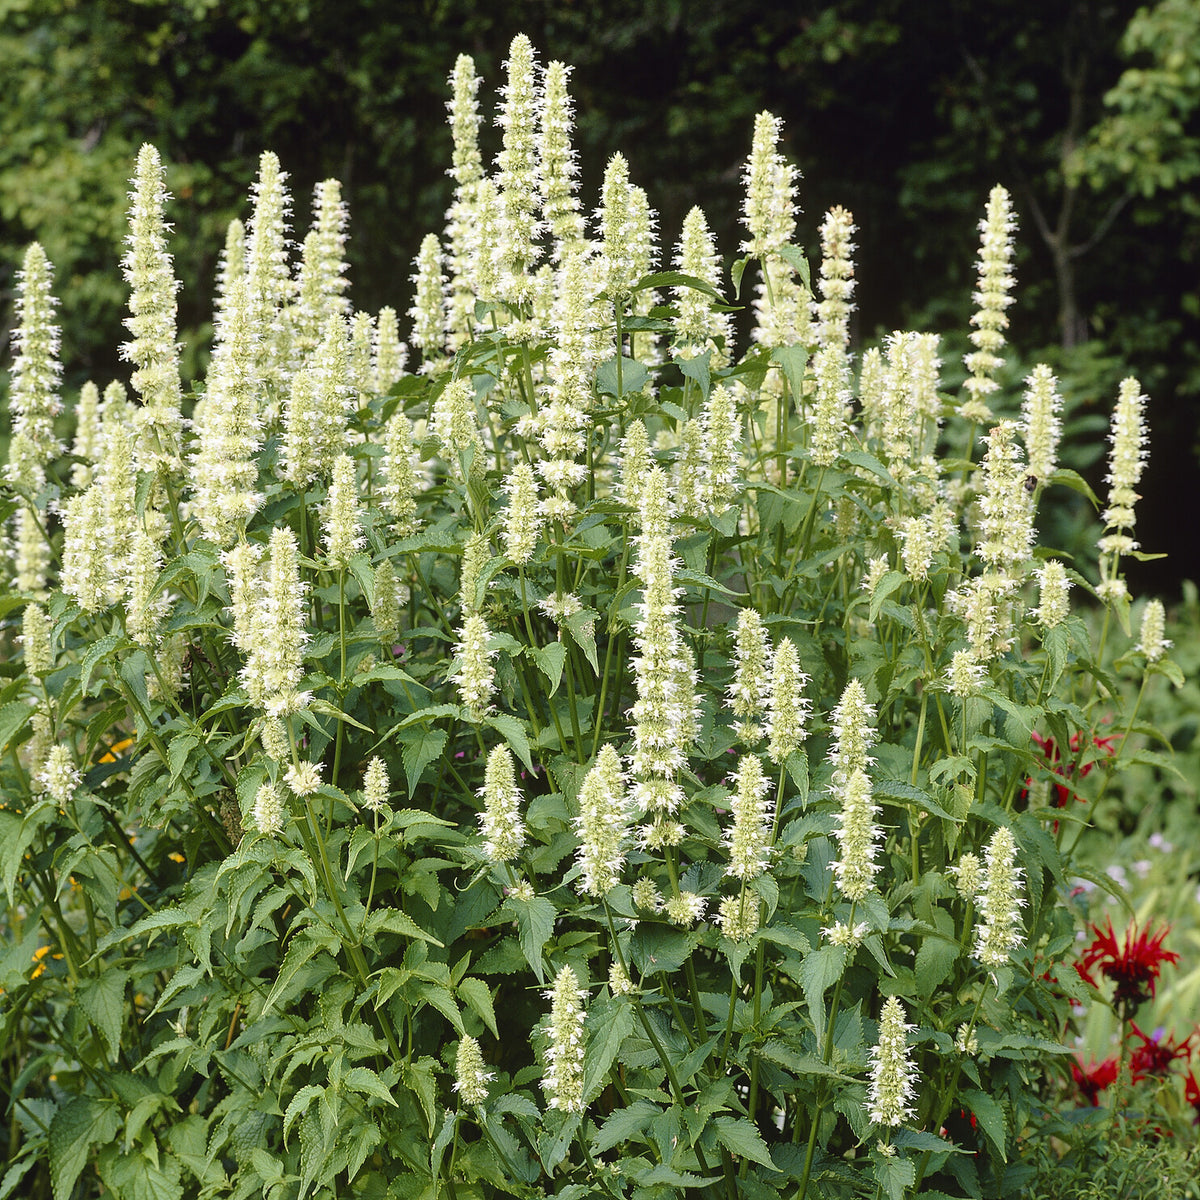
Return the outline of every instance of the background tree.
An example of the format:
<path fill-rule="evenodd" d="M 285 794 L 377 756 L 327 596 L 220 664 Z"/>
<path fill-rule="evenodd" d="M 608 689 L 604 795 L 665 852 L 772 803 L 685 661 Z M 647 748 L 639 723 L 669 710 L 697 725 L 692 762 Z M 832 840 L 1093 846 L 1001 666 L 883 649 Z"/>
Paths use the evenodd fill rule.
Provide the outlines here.
<path fill-rule="evenodd" d="M 510 6 L 456 1 L 317 0 L 88 0 L 2 0 L 0 27 L 6 103 L 0 113 L 0 292 L 8 292 L 26 244 L 37 236 L 57 267 L 68 386 L 127 372 L 113 357 L 125 298 L 112 265 L 121 252 L 127 181 L 139 144 L 151 140 L 169 165 L 182 333 L 194 376 L 210 340 L 207 298 L 227 220 L 238 214 L 261 149 L 273 148 L 291 175 L 298 227 L 307 225 L 312 184 L 330 175 L 341 179 L 352 216 L 349 254 L 355 299 L 362 307 L 407 306 L 412 259 L 424 233 L 439 226 L 450 197 L 446 78 L 459 51 L 472 53 L 489 89 L 496 87 L 512 33 L 525 30 L 543 58 L 571 62 L 585 208 L 596 204 L 603 165 L 618 146 L 659 210 L 662 243 L 672 244 L 691 205 L 702 204 L 728 261 L 737 249 L 739 180 L 755 112 L 766 107 L 784 118 L 785 151 L 803 170 L 801 239 L 813 252 L 821 213 L 837 202 L 854 211 L 864 264 L 855 337 L 863 342 L 901 326 L 960 332 L 945 343 L 947 363 L 965 353 L 977 215 L 992 183 L 1005 182 L 1016 198 L 1021 229 L 1014 341 L 1043 347 L 1038 358 L 1088 364 L 1075 411 L 1108 410 L 1121 375 L 1138 372 L 1151 396 L 1155 487 L 1145 503 L 1145 548 L 1168 549 L 1171 499 L 1181 472 L 1195 472 L 1191 450 L 1200 384 L 1200 293 L 1177 266 L 1196 262 L 1198 221 L 1183 185 L 1200 170 L 1196 113 L 1200 100 L 1198 0 L 1167 0 L 1141 11 L 1130 0 L 1014 5 L 1006 0 L 946 0 L 918 6 L 894 0 L 808 0 L 777 6 L 734 0 L 716 7 L 683 0 L 539 0 Z M 1146 565 L 1144 585 L 1163 589 L 1185 566 L 1178 554 L 1167 566 Z"/>

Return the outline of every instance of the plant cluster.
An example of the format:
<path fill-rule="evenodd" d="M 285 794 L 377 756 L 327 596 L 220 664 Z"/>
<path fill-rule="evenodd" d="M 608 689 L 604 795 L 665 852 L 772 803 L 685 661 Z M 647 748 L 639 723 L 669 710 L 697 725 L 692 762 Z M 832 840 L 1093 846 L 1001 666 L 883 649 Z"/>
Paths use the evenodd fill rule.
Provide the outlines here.
<path fill-rule="evenodd" d="M 1060 400 L 1050 369 L 1036 367 L 1017 397 L 998 384 L 1013 289 L 1014 213 L 1001 186 L 987 202 L 965 386 L 943 388 L 937 334 L 899 331 L 856 357 L 848 338 L 855 283 L 853 215 L 836 207 L 822 218 L 816 270 L 796 242 L 798 171 L 779 153 L 780 122 L 759 114 L 745 170 L 744 243 L 727 285 L 702 211 L 689 212 L 673 251 L 661 251 L 651 202 L 614 153 L 593 214 L 578 195 L 568 69 L 514 39 L 500 98 L 501 153 L 485 165 L 474 63 L 462 56 L 451 74 L 454 194 L 444 233 L 425 237 L 415 263 L 405 345 L 396 311 L 356 312 L 344 278 L 347 214 L 336 180 L 320 183 L 297 255 L 285 172 L 264 153 L 247 223 L 230 225 L 218 282 L 211 368 L 191 393 L 180 382 L 164 168 L 152 146 L 139 153 L 128 215 L 129 382 L 83 388 L 65 451 L 50 264 L 35 245 L 22 272 L 7 486 L 13 582 L 0 604 L 18 635 L 0 693 L 0 879 L 7 893 L 0 1030 L 11 1162 L 0 1193 L 174 1197 L 678 1196 L 1020 1195 L 1034 1169 L 1017 1151 L 1068 1068 L 1063 1033 L 1087 986 L 1071 971 L 1076 921 L 1066 899 L 1089 806 L 1062 802 L 1061 787 L 1093 798 L 1130 762 L 1157 762 L 1135 720 L 1143 692 L 1172 667 L 1160 603 L 1145 603 L 1135 630 L 1124 580 L 1145 453 L 1144 395 L 1128 378 L 1115 403 L 1099 578 L 1087 579 L 1035 542 L 1038 504 L 1057 487 L 1088 488 L 1056 461 Z M 731 305 L 753 272 L 751 345 L 734 345 Z M 1104 607 L 1097 633 L 1071 606 L 1072 588 Z"/>

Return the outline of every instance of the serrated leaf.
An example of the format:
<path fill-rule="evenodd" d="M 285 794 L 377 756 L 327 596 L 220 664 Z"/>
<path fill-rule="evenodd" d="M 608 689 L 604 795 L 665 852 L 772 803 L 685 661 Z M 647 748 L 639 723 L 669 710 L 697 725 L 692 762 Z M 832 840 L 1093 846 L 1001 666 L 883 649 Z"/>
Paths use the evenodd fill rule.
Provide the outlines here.
<path fill-rule="evenodd" d="M 927 935 L 920 945 L 915 959 L 914 970 L 920 996 L 924 999 L 928 999 L 934 991 L 949 975 L 959 956 L 960 950 L 957 942 L 950 941 L 936 935 Z"/>
<path fill-rule="evenodd" d="M 441 755 L 449 737 L 445 730 L 419 726 L 399 730 L 397 737 L 401 744 L 402 757 L 410 798 L 414 795 L 425 767 Z"/>
<path fill-rule="evenodd" d="M 649 288 L 684 287 L 696 290 L 708 295 L 723 305 L 725 300 L 707 281 L 694 275 L 673 271 L 665 271 L 648 274 L 639 279 L 629 290 L 633 292 Z"/>
<path fill-rule="evenodd" d="M 824 945 L 814 950 L 805 957 L 799 969 L 800 980 L 809 1010 L 818 1045 L 824 1037 L 825 1020 L 824 991 L 840 978 L 845 968 L 846 947 L 836 945 Z"/>
<path fill-rule="evenodd" d="M 531 773 L 534 771 L 529 742 L 524 723 L 511 714 L 495 713 L 485 719 L 485 724 L 497 730 Z"/>
<path fill-rule="evenodd" d="M 915 1165 L 911 1159 L 898 1156 L 888 1156 L 876 1153 L 873 1157 L 875 1179 L 890 1200 L 904 1200 L 905 1191 L 915 1183 Z"/>
<path fill-rule="evenodd" d="M 545 676 L 550 685 L 549 695 L 553 697 L 560 684 L 566 657 L 566 648 L 560 641 L 553 641 L 542 647 L 529 646 L 528 652 L 537 667 Z"/>
<path fill-rule="evenodd" d="M 961 823 L 962 819 L 947 811 L 931 794 L 919 787 L 900 780 L 884 779 L 875 782 L 872 787 L 872 793 L 875 798 L 901 801 L 913 805 L 930 814 L 955 823 Z"/>
<path fill-rule="evenodd" d="M 345 1086 L 351 1090 L 377 1098 L 392 1106 L 398 1106 L 390 1091 L 374 1071 L 365 1067 L 357 1066 L 349 1069 L 344 1078 Z"/>
<path fill-rule="evenodd" d="M 54 1200 L 70 1200 L 74 1187 L 86 1164 L 91 1146 L 111 1142 L 116 1136 L 120 1127 L 120 1118 L 116 1102 L 88 1097 L 76 1097 L 57 1110 L 51 1122 L 48 1137 L 49 1163 Z"/>
<path fill-rule="evenodd" d="M 0 754 L 6 753 L 10 742 L 19 734 L 37 710 L 36 707 L 24 701 L 15 701 L 0 707 Z"/>
<path fill-rule="evenodd" d="M 544 982 L 545 977 L 542 950 L 552 933 L 556 914 L 554 906 L 546 897 L 536 896 L 527 901 L 511 897 L 508 903 L 517 915 L 519 939 L 523 954 L 540 982 Z"/>
<path fill-rule="evenodd" d="M 765 1166 L 772 1171 L 776 1170 L 766 1145 L 756 1126 L 747 1119 L 724 1115 L 719 1115 L 714 1118 L 717 1140 L 733 1154 Z"/>
<path fill-rule="evenodd" d="M 98 665 L 122 643 L 121 635 L 109 634 L 98 639 L 90 645 L 82 661 L 81 667 L 80 688 L 81 693 L 86 696 L 88 692 L 92 674 Z"/>
<path fill-rule="evenodd" d="M 609 1070 L 619 1053 L 622 1045 L 634 1028 L 634 1016 L 631 1005 L 623 998 L 610 998 L 590 1006 L 585 1023 L 587 1038 L 584 1060 L 583 1092 L 585 1103 L 601 1091 L 607 1082 Z"/>
<path fill-rule="evenodd" d="M 1003 1161 L 1007 1161 L 1006 1146 L 1006 1117 L 1003 1107 L 991 1096 L 979 1090 L 966 1090 L 959 1093 L 959 1099 L 974 1115 L 996 1152 Z"/>
<path fill-rule="evenodd" d="M 493 999 L 490 988 L 483 980 L 473 977 L 466 977 L 459 982 L 456 989 L 459 995 L 484 1023 L 494 1036 L 499 1036 Z"/>
<path fill-rule="evenodd" d="M 285 1147 L 292 1124 L 307 1111 L 313 1100 L 319 1098 L 325 1090 L 317 1085 L 310 1084 L 301 1088 L 289 1104 L 284 1114 L 283 1131 L 283 1140 Z"/>
<path fill-rule="evenodd" d="M 594 1152 L 601 1153 L 616 1145 L 645 1139 L 638 1138 L 664 1110 L 646 1099 L 638 1099 L 628 1106 L 616 1109 L 597 1131 L 593 1138 L 592 1147 Z"/>
<path fill-rule="evenodd" d="M 594 610 L 588 609 L 567 617 L 564 624 L 570 636 L 583 652 L 593 670 L 598 674 L 600 670 L 598 659 L 594 629 L 596 615 Z"/>
<path fill-rule="evenodd" d="M 124 1016 L 124 993 L 127 980 L 126 972 L 114 967 L 105 971 L 97 978 L 91 980 L 79 988 L 78 995 L 80 1004 L 89 1019 L 102 1036 L 108 1047 L 110 1058 L 116 1060 L 120 1044 L 120 1034 Z"/>

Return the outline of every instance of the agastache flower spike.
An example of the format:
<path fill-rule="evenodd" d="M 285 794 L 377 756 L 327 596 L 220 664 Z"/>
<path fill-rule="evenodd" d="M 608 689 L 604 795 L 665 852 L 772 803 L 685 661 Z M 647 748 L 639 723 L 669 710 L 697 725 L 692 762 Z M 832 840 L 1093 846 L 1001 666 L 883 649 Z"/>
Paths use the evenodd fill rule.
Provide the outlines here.
<path fill-rule="evenodd" d="M 1108 532 L 1097 544 L 1103 554 L 1122 555 L 1137 549 L 1138 545 L 1131 535 L 1135 525 L 1134 505 L 1139 497 L 1136 489 L 1146 465 L 1148 439 L 1144 413 L 1147 397 L 1141 393 L 1139 382 L 1132 376 L 1122 381 L 1112 419 L 1110 436 L 1111 448 L 1107 481 L 1109 485 L 1108 506 L 1102 514 Z"/>
<path fill-rule="evenodd" d="M 369 761 L 364 776 L 364 807 L 369 811 L 375 813 L 383 811 L 387 806 L 390 789 L 390 784 L 387 769 L 382 759 L 376 756 Z"/>
<path fill-rule="evenodd" d="M 101 412 L 99 390 L 94 382 L 88 380 L 81 388 L 76 408 L 76 429 L 72 446 L 72 454 L 83 460 L 72 467 L 71 487 L 81 490 L 91 483 L 93 476 L 92 467 L 98 462 L 102 452 Z"/>
<path fill-rule="evenodd" d="M 514 763 L 508 748 L 501 745 L 491 751 L 486 761 L 484 784 L 479 793 L 485 808 L 479 815 L 485 854 L 494 863 L 508 862 L 517 858 L 526 840 L 525 828 L 519 812 L 521 794 L 516 782 Z"/>
<path fill-rule="evenodd" d="M 413 305 L 407 312 L 413 323 L 409 340 L 412 346 L 421 350 L 423 358 L 422 371 L 427 372 L 436 369 L 444 356 L 446 335 L 445 290 L 446 280 L 442 272 L 442 250 L 436 234 L 429 233 L 423 239 L 414 262 L 414 273 L 411 277 L 415 290 Z"/>
<path fill-rule="evenodd" d="M 551 1010 L 545 1027 L 549 1038 L 546 1054 L 547 1066 L 543 1076 L 542 1086 L 547 1096 L 549 1107 L 567 1113 L 582 1113 L 584 1108 L 583 1083 L 583 1067 L 586 1037 L 583 1005 L 584 993 L 572 968 L 565 965 L 555 977 L 553 988 L 543 994 L 551 1001 Z"/>
<path fill-rule="evenodd" d="M 1172 645 L 1171 641 L 1165 638 L 1165 612 L 1161 600 L 1151 600 L 1146 604 L 1142 617 L 1139 642 L 1137 648 L 1145 657 L 1148 665 L 1160 660 Z"/>
<path fill-rule="evenodd" d="M 988 423 L 994 420 L 985 398 L 998 388 L 994 375 L 1004 363 L 999 354 L 1005 344 L 1004 331 L 1009 325 L 1006 310 L 1014 300 L 1009 294 L 1015 284 L 1012 270 L 1013 234 L 1016 224 L 1009 193 L 998 184 L 990 193 L 985 218 L 980 222 L 981 242 L 978 270 L 978 290 L 973 294 L 978 310 L 971 320 L 974 330 L 969 336 L 976 350 L 963 359 L 970 375 L 963 386 L 969 397 L 960 407 L 960 414 L 969 422 Z"/>
<path fill-rule="evenodd" d="M 767 755 L 776 766 L 780 765 L 793 753 L 807 736 L 806 724 L 812 704 L 803 694 L 809 678 L 801 668 L 797 649 L 790 639 L 784 639 L 776 649 L 772 665 L 767 709 L 766 732 L 768 739 Z"/>
<path fill-rule="evenodd" d="M 878 738 L 873 725 L 875 714 L 873 707 L 867 702 L 865 690 L 859 680 L 851 679 L 831 717 L 832 733 L 832 745 L 828 756 L 833 768 L 833 785 L 836 790 L 845 789 L 854 771 L 861 770 L 865 772 L 874 760 L 869 757 L 869 751 Z"/>
<path fill-rule="evenodd" d="M 1020 895 L 1020 881 L 1022 870 L 1018 865 L 1018 853 L 1015 840 L 1009 828 L 999 827 L 989 841 L 986 852 L 986 872 L 978 900 L 979 915 L 982 919 L 975 929 L 975 956 L 987 969 L 994 970 L 1004 965 L 1012 952 L 1021 942 L 1020 908 L 1024 903 Z"/>
<path fill-rule="evenodd" d="M 844 785 L 834 790 L 841 801 L 841 810 L 838 815 L 839 827 L 835 832 L 841 851 L 841 859 L 833 864 L 837 888 L 848 900 L 863 900 L 870 892 L 879 866 L 874 860 L 882 833 L 874 821 L 880 809 L 872 801 L 870 781 L 864 769 L 855 766 Z"/>
<path fill-rule="evenodd" d="M 398 317 L 394 309 L 389 306 L 381 308 L 376 318 L 373 342 L 373 363 L 375 392 L 385 393 L 403 377 L 406 363 L 407 347 L 400 341 Z"/>
<path fill-rule="evenodd" d="M 771 783 L 764 775 L 761 762 L 755 754 L 741 755 L 733 781 L 735 788 L 730 804 L 734 824 L 724 832 L 723 843 L 730 856 L 726 874 L 748 881 L 761 875 L 767 868 L 770 849 L 771 822 L 773 806 L 769 798 Z"/>
<path fill-rule="evenodd" d="M 341 454 L 334 460 L 332 481 L 323 514 L 323 536 L 327 564 L 334 569 L 347 569 L 354 555 L 365 545 L 366 539 L 362 532 L 362 523 L 356 476 L 356 463 L 349 455 Z"/>
<path fill-rule="evenodd" d="M 1062 561 L 1048 559 L 1035 573 L 1039 587 L 1039 606 L 1030 613 L 1045 631 L 1061 624 L 1069 614 L 1069 591 L 1071 584 Z"/>
<path fill-rule="evenodd" d="M 448 307 L 449 342 L 452 349 L 456 349 L 467 340 L 473 319 L 475 296 L 472 288 L 471 267 L 473 250 L 478 234 L 478 190 L 484 176 L 483 164 L 478 142 L 480 121 L 477 98 L 481 77 L 476 75 L 474 61 L 469 55 L 458 55 L 450 80 L 453 96 L 448 105 L 453 142 L 452 166 L 449 172 L 455 182 L 454 198 L 447 214 L 446 232 L 447 264 L 450 276 Z"/>
<path fill-rule="evenodd" d="M 898 1126 L 915 1113 L 913 1108 L 915 1069 L 910 1060 L 906 1036 L 915 1026 L 905 1023 L 906 1012 L 895 996 L 886 999 L 881 1012 L 878 1045 L 869 1052 L 871 1060 L 871 1077 L 867 1101 L 869 1119 L 879 1125 Z"/>
<path fill-rule="evenodd" d="M 44 467 L 63 451 L 54 431 L 54 418 L 63 410 L 58 391 L 61 368 L 57 358 L 61 330 L 52 321 L 57 301 L 51 291 L 53 269 L 40 244 L 32 243 L 26 252 L 22 270 L 17 273 L 15 327 L 12 336 L 13 357 L 9 405 L 13 423 L 6 477 L 12 483 L 33 492 L 39 490 L 44 480 Z"/>
<path fill-rule="evenodd" d="M 409 536 L 417 531 L 420 522 L 416 519 L 416 496 L 419 490 L 419 482 L 413 463 L 414 447 L 411 424 L 401 410 L 397 410 L 388 421 L 385 431 L 385 452 L 382 463 L 385 480 L 379 489 L 382 505 L 393 519 L 393 530 L 400 536 Z"/>
<path fill-rule="evenodd" d="M 628 835 L 629 807 L 619 755 L 611 745 L 606 745 L 584 779 L 579 795 L 580 816 L 575 826 L 581 842 L 576 857 L 581 872 L 580 891 L 601 899 L 618 884 L 624 861 L 624 847 Z"/>
<path fill-rule="evenodd" d="M 458 673 L 452 677 L 458 688 L 461 702 L 466 709 L 468 719 L 476 724 L 480 724 L 491 709 L 491 699 L 495 689 L 495 669 L 490 661 L 496 652 L 488 647 L 490 633 L 483 617 L 475 612 L 466 618 L 456 650 L 459 667 Z"/>
<path fill-rule="evenodd" d="M 851 397 L 847 358 L 843 349 L 834 342 L 820 347 L 814 359 L 815 395 L 811 420 L 810 453 L 813 463 L 820 467 L 832 466 L 840 452 L 846 436 L 848 407 Z"/>
<path fill-rule="evenodd" d="M 1057 450 L 1062 431 L 1061 413 L 1063 400 L 1057 389 L 1057 380 L 1046 365 L 1038 364 L 1026 379 L 1026 389 L 1022 402 L 1023 436 L 1027 452 L 1029 470 L 1036 479 L 1044 481 L 1053 473 L 1056 465 Z"/>
<path fill-rule="evenodd" d="M 504 521 L 503 532 L 506 553 L 513 562 L 520 564 L 528 562 L 536 547 L 540 531 L 541 521 L 538 511 L 537 485 L 532 468 L 523 461 L 516 466 L 504 485 L 509 497 Z"/>
<path fill-rule="evenodd" d="M 604 174 L 598 223 L 601 235 L 601 253 L 605 272 L 603 288 L 615 302 L 629 295 L 631 286 L 637 277 L 633 258 L 635 249 L 631 244 L 630 188 L 627 159 L 618 151 L 610 158 Z"/>
<path fill-rule="evenodd" d="M 495 1079 L 495 1073 L 486 1071 L 478 1041 L 470 1035 L 462 1034 L 456 1054 L 455 1072 L 456 1080 L 453 1086 L 465 1104 L 478 1105 L 483 1103 L 488 1094 L 487 1083 Z"/>
<path fill-rule="evenodd" d="M 705 482 L 706 502 L 713 512 L 719 512 L 737 499 L 739 492 L 737 480 L 741 464 L 741 426 L 734 397 L 731 391 L 722 385 L 716 385 L 712 390 L 702 412 L 701 418 L 704 435 L 704 456 L 706 460 Z"/>
<path fill-rule="evenodd" d="M 264 415 L 270 423 L 277 417 L 277 406 L 286 390 L 290 352 L 286 323 L 278 318 L 291 302 L 294 290 L 289 267 L 288 217 L 291 203 L 286 184 L 287 174 L 281 170 L 278 156 L 268 151 L 261 155 L 257 180 L 252 187 L 254 206 L 248 229 L 246 245 L 247 278 L 249 283 L 248 317 L 250 338 L 255 352 L 254 378 L 266 387 L 269 396 Z"/>
<path fill-rule="evenodd" d="M 179 467 L 182 423 L 179 348 L 176 339 L 176 294 L 180 285 L 173 275 L 171 255 L 166 251 L 168 227 L 163 216 L 167 195 L 164 185 L 164 170 L 157 149 L 145 143 L 139 153 L 130 199 L 128 249 L 122 261 L 124 275 L 131 287 L 130 316 L 125 323 L 132 339 L 122 347 L 123 356 L 136 365 L 130 382 L 143 400 L 138 449 L 139 466 L 145 468 L 160 463 L 170 468 Z"/>
<path fill-rule="evenodd" d="M 43 674 L 52 670 L 53 660 L 51 642 L 51 625 L 45 609 L 38 603 L 28 603 L 23 612 L 21 640 L 26 670 L 30 676 Z"/>
<path fill-rule="evenodd" d="M 746 192 L 743 204 L 743 221 L 750 235 L 741 248 L 751 255 L 762 258 L 789 242 L 795 227 L 794 182 L 798 172 L 776 150 L 783 122 L 765 110 L 756 115 L 750 156 L 743 176 Z"/>
<path fill-rule="evenodd" d="M 856 247 L 851 239 L 856 229 L 851 213 L 839 205 L 828 211 L 821 225 L 822 258 L 818 288 L 823 299 L 813 305 L 817 326 L 817 340 L 820 347 L 832 346 L 844 356 L 849 343 L 849 319 L 854 306 L 851 299 L 855 285 L 852 255 Z"/>
<path fill-rule="evenodd" d="M 712 347 L 711 365 L 715 368 L 728 365 L 732 326 L 731 314 L 714 311 L 712 297 L 693 287 L 681 285 L 672 288 L 677 314 L 672 321 L 675 333 L 675 353 L 682 358 L 692 358 Z M 716 290 L 721 287 L 720 259 L 703 212 L 699 207 L 692 207 L 685 217 L 674 264 L 680 272 L 703 280 Z"/>
<path fill-rule="evenodd" d="M 578 168 L 571 142 L 573 123 L 572 103 L 567 87 L 570 68 L 556 60 L 547 65 L 539 114 L 540 136 L 540 161 L 539 182 L 544 220 L 555 243 L 554 260 L 560 261 L 581 243 L 584 235 L 584 222 L 576 192 Z"/>
<path fill-rule="evenodd" d="M 1021 448 L 1016 438 L 1017 428 L 1015 421 L 998 422 L 985 439 L 987 450 L 980 468 L 983 481 L 980 501 L 976 553 L 986 568 L 1006 579 L 1018 578 L 1017 569 L 1027 561 L 1034 538 L 1032 498 L 1025 486 L 1026 475 L 1021 462 Z"/>
<path fill-rule="evenodd" d="M 532 45 L 526 35 L 518 34 L 511 41 L 505 84 L 501 90 L 503 101 L 499 121 L 502 127 L 502 147 L 496 163 L 505 234 L 501 242 L 501 295 L 508 305 L 518 307 L 528 304 L 533 296 L 531 271 L 540 256 L 535 242 L 541 229 L 538 216 L 536 63 Z"/>
<path fill-rule="evenodd" d="M 270 783 L 263 783 L 256 793 L 252 813 L 254 823 L 259 832 L 268 836 L 278 835 L 282 831 L 284 810 L 282 799 L 276 787 Z"/>

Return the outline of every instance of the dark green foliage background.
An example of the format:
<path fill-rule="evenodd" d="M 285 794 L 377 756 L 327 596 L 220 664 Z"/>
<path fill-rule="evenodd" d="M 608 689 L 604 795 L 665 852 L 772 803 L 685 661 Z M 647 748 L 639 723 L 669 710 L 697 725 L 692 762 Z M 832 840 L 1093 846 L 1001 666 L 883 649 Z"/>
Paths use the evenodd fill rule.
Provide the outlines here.
<path fill-rule="evenodd" d="M 620 148 L 659 209 L 662 243 L 673 244 L 688 206 L 702 204 L 728 258 L 737 250 L 740 177 L 754 112 L 767 107 L 785 120 L 788 152 L 803 169 L 804 239 L 812 249 L 820 213 L 837 202 L 852 209 L 860 230 L 859 339 L 904 327 L 967 328 L 977 213 L 990 185 L 1000 180 L 1015 194 L 1021 225 L 1013 341 L 1087 383 L 1075 400 L 1106 413 L 1118 378 L 1133 370 L 1151 396 L 1153 478 L 1138 519 L 1145 549 L 1175 551 L 1169 563 L 1144 564 L 1134 583 L 1168 595 L 1188 566 L 1173 514 L 1180 488 L 1196 473 L 1193 447 L 1200 390 L 1200 209 L 1185 185 L 1195 158 L 1200 79 L 1181 71 L 1173 100 L 1184 132 L 1164 149 L 1178 186 L 1141 163 L 1068 184 L 1063 157 L 1104 115 L 1103 98 L 1128 64 L 1119 42 L 1138 6 L 1128 0 L 1082 0 L 1059 4 L 985 0 L 690 3 L 685 0 L 596 0 L 484 4 L 466 0 L 0 0 L 0 301 L 8 301 L 24 245 L 40 238 L 57 268 L 68 385 L 126 375 L 115 359 L 125 293 L 113 266 L 124 236 L 125 178 L 140 142 L 153 141 L 169 165 L 181 312 L 187 374 L 200 375 L 209 332 L 208 296 L 224 225 L 239 214 L 261 150 L 274 148 L 292 177 L 299 227 L 306 225 L 312 183 L 331 174 L 342 180 L 353 217 L 350 253 L 356 306 L 409 305 L 411 261 L 423 233 L 440 227 L 449 195 L 445 81 L 457 53 L 468 51 L 491 88 L 515 32 L 528 32 L 542 57 L 572 63 L 585 205 L 594 206 L 606 157 Z M 485 89 L 480 105 L 490 115 L 495 97 Z"/>

